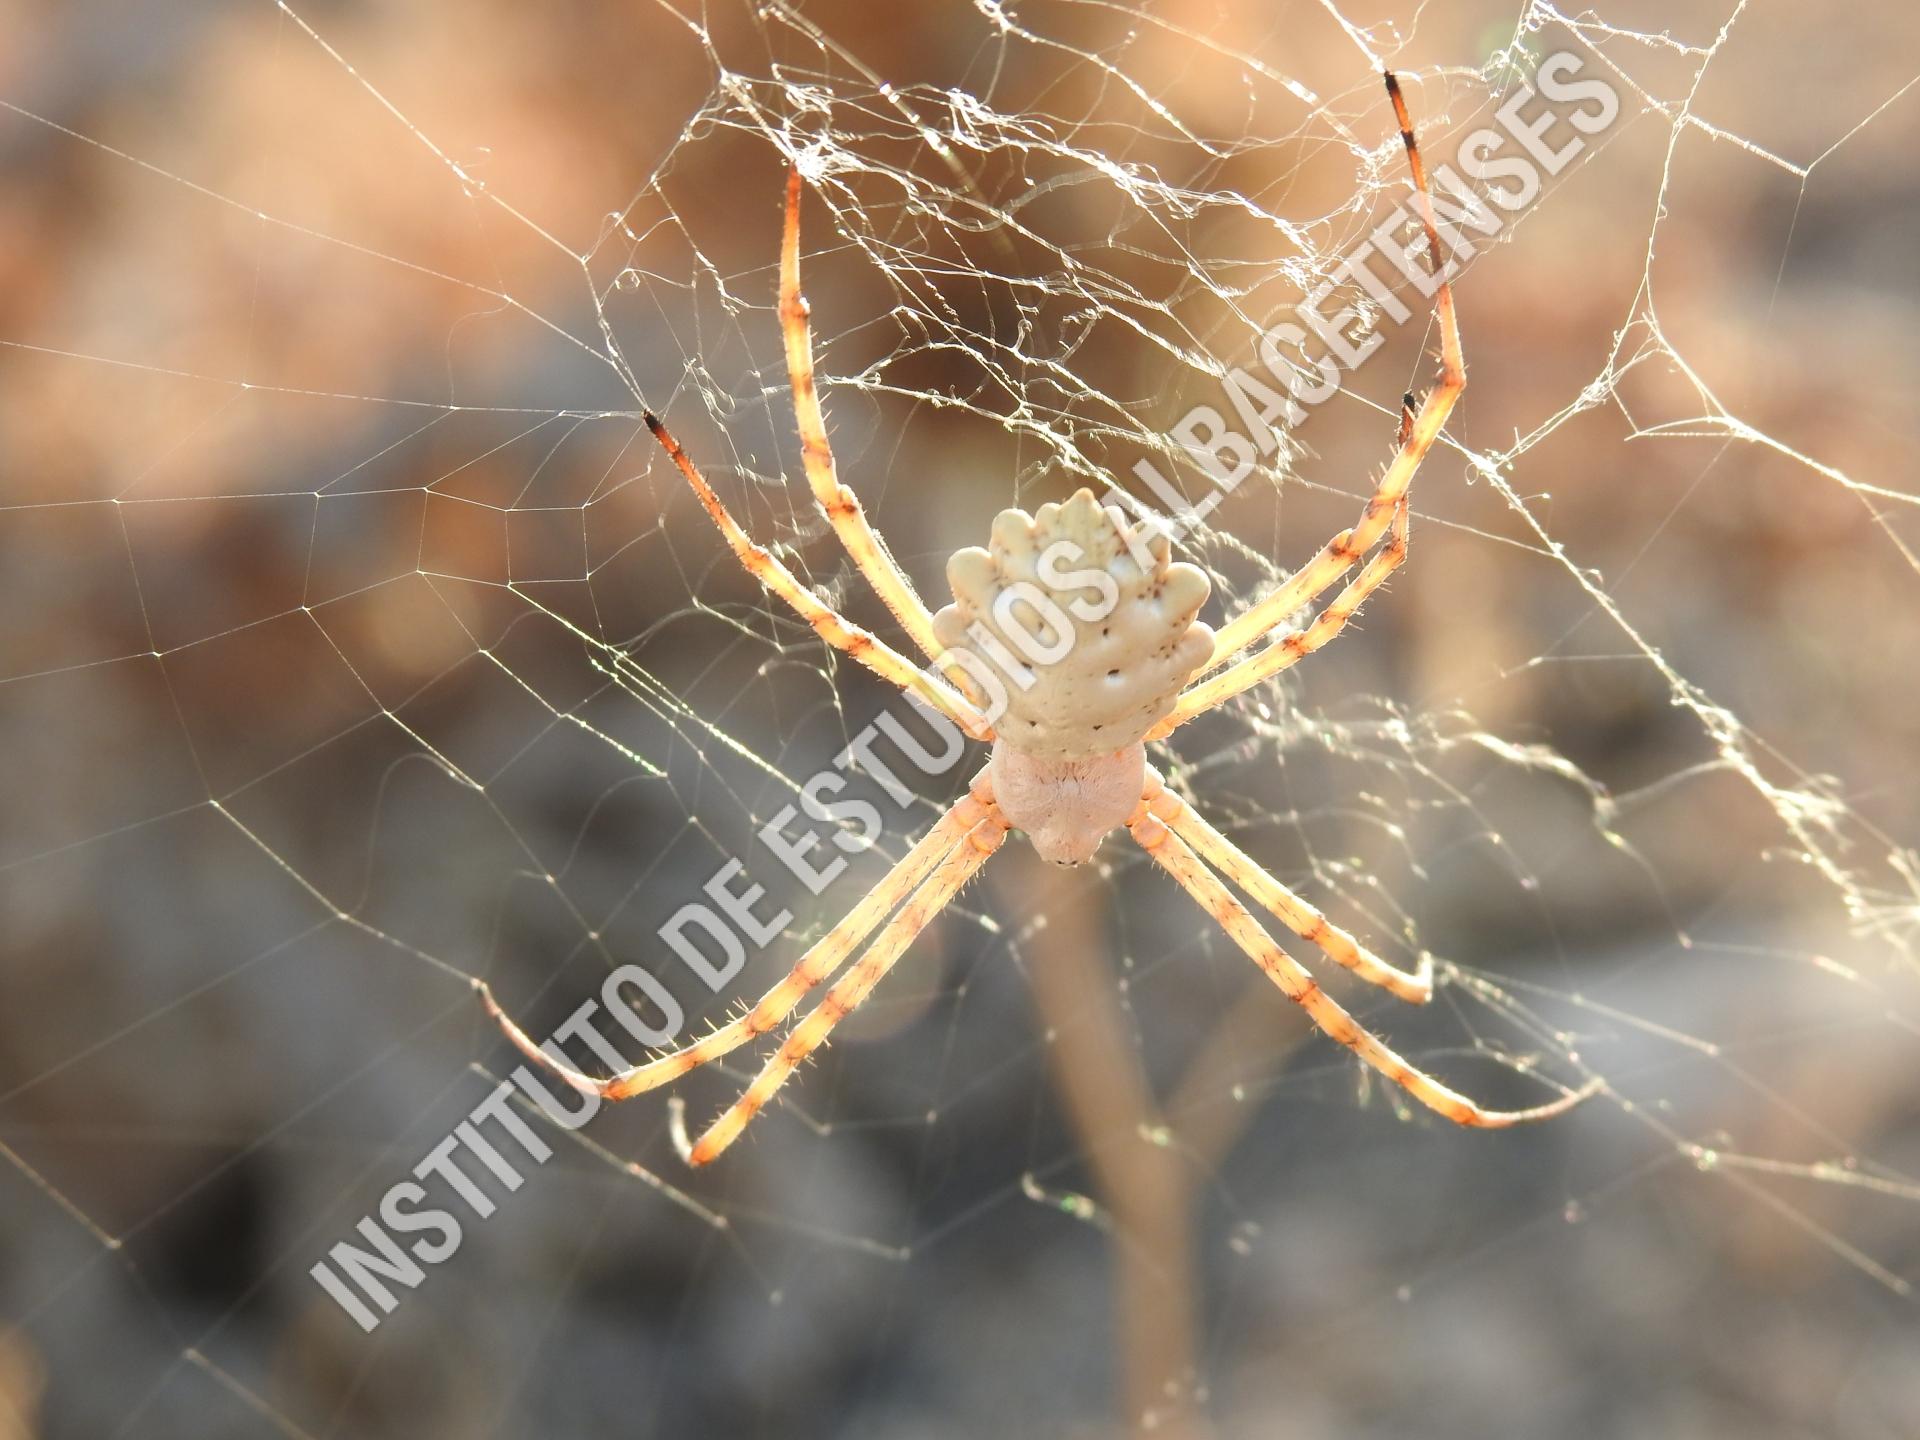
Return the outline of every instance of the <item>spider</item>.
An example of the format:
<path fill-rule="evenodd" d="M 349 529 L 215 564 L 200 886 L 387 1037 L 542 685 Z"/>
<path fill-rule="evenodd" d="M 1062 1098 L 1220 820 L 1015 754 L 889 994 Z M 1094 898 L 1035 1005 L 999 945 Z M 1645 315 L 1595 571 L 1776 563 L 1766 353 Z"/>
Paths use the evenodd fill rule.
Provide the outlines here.
<path fill-rule="evenodd" d="M 1440 282 L 1434 295 L 1442 346 L 1438 379 L 1417 409 L 1407 396 L 1396 451 L 1356 525 L 1336 536 L 1302 568 L 1217 633 L 1195 619 L 1210 589 L 1201 569 L 1172 559 L 1164 533 L 1142 542 L 1117 508 L 1101 507 L 1085 488 L 1064 503 L 1001 512 L 988 549 L 961 549 L 947 566 L 955 603 L 932 615 L 865 517 L 859 498 L 839 482 L 815 382 L 808 306 L 800 291 L 799 227 L 802 178 L 796 165 L 788 175 L 780 265 L 779 315 L 805 469 L 814 495 L 855 564 L 934 668 L 926 670 L 825 603 L 742 530 L 669 430 L 649 411 L 644 420 L 746 569 L 834 646 L 993 747 L 987 764 L 929 832 L 747 1012 L 695 1042 L 605 1079 L 588 1075 L 547 1054 L 478 986 L 486 1007 L 521 1052 L 580 1091 L 617 1101 L 668 1083 L 774 1029 L 872 937 L 872 943 L 789 1034 L 742 1095 L 691 1144 L 675 1106 L 675 1143 L 689 1165 L 705 1165 L 725 1150 L 843 1017 L 863 1002 L 921 932 L 1017 828 L 1048 861 L 1081 864 L 1121 825 L 1322 1031 L 1433 1110 L 1462 1126 L 1501 1127 L 1557 1116 L 1596 1092 L 1597 1082 L 1529 1109 L 1490 1111 L 1407 1062 L 1352 1017 L 1227 889 L 1229 880 L 1295 935 L 1362 979 L 1416 1005 L 1433 997 L 1432 957 L 1410 972 L 1383 962 L 1274 877 L 1168 789 L 1146 757 L 1145 745 L 1327 645 L 1407 556 L 1409 484 L 1466 383 L 1451 286 Z M 1081 586 L 1106 576 L 1112 606 L 1095 621 L 1075 617 L 1071 648 L 989 718 L 977 680 L 951 662 L 965 634 L 1007 636 L 992 602 L 1012 587 L 1061 580 L 1037 559 L 1062 540 L 1101 568 L 1065 578 Z M 1445 279 L 1425 166 L 1398 82 L 1390 70 L 1384 77 L 1411 169 L 1434 273 Z M 1199 684 L 1187 684 L 1281 626 L 1379 547 L 1315 619 Z"/>

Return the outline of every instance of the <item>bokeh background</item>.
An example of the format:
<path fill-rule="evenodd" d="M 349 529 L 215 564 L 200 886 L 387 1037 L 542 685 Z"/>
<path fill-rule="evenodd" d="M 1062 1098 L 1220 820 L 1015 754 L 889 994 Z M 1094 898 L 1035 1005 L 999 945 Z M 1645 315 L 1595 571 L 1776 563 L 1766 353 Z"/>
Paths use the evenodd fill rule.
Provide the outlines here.
<path fill-rule="evenodd" d="M 0 4 L 0 632 L 0 1436 L 1847 1436 L 1920 1434 L 1920 998 L 1912 949 L 1920 907 L 1920 493 L 1914 489 L 1920 24 L 1910 7 L 1600 3 L 1579 16 L 1499 3 L 970 5 Z M 725 1161 L 695 1176 L 674 1160 L 661 1096 L 606 1114 L 559 1152 L 368 1338 L 306 1273 L 511 1067 L 469 984 L 484 976 L 534 1031 L 556 1026 L 621 962 L 654 963 L 703 1022 L 757 993 L 960 788 L 946 776 L 847 881 L 815 900 L 752 836 L 892 696 L 759 596 L 635 423 L 641 401 L 663 410 L 750 526 L 862 621 L 883 628 L 802 483 L 772 302 L 784 156 L 810 153 L 806 272 L 840 466 L 925 594 L 994 515 L 1168 454 L 1163 432 L 1402 191 L 1402 161 L 1368 50 L 1402 68 L 1430 156 L 1443 160 L 1540 55 L 1565 47 L 1614 79 L 1624 114 L 1458 287 L 1472 387 L 1416 487 L 1413 561 L 1311 666 L 1184 732 L 1162 761 L 1180 787 L 1280 874 L 1402 964 L 1431 951 L 1450 981 L 1426 1012 L 1328 980 L 1411 1056 L 1499 1104 L 1541 1094 L 1493 1053 L 1608 1089 L 1562 1122 L 1498 1135 L 1462 1133 L 1369 1083 L 1121 840 L 1085 872 L 1053 872 L 1015 843 Z M 1389 449 L 1400 392 L 1430 375 L 1432 333 L 1415 323 L 1389 343 L 1200 537 L 1220 616 L 1349 522 Z M 714 999 L 663 960 L 654 929 L 732 856 L 796 918 L 733 994 Z M 683 1088 L 696 1118 L 736 1087 L 743 1065 Z"/>

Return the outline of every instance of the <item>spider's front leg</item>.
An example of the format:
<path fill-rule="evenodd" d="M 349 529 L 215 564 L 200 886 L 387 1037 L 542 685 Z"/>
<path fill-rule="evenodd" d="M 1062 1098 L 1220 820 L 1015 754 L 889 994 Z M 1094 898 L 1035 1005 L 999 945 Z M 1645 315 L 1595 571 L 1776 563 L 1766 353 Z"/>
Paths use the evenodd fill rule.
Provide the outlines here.
<path fill-rule="evenodd" d="M 977 821 L 875 939 L 865 954 L 835 982 L 811 1013 L 788 1036 L 741 1097 L 710 1125 L 697 1141 L 688 1142 L 681 1110 L 675 1108 L 674 1141 L 683 1159 L 692 1166 L 706 1165 L 732 1144 L 805 1059 L 826 1042 L 834 1028 L 871 993 L 916 938 L 953 899 L 1005 840 L 1009 827 L 989 801 L 986 815 Z M 976 796 L 982 793 L 983 782 L 976 782 Z"/>
<path fill-rule="evenodd" d="M 1331 959 L 1369 983 L 1377 985 L 1411 1004 L 1427 1004 L 1433 996 L 1433 963 L 1431 955 L 1423 955 L 1415 971 L 1404 971 L 1378 958 L 1306 900 L 1280 882 L 1179 797 L 1166 789 L 1157 773 L 1150 768 L 1142 802 L 1154 817 L 1187 842 L 1205 862 L 1218 870 L 1300 938 L 1318 947 Z"/>
<path fill-rule="evenodd" d="M 517 1049 L 531 1061 L 580 1092 L 616 1102 L 672 1082 L 754 1040 L 787 1018 L 811 990 L 834 974 L 900 903 L 923 886 L 939 864 L 965 845 L 977 826 L 997 816 L 990 779 L 983 769 L 963 796 L 826 935 L 822 936 L 748 1012 L 698 1040 L 621 1073 L 601 1079 L 570 1066 L 554 1041 L 540 1046 L 499 1006 L 485 980 L 473 981 L 485 1007 Z"/>
<path fill-rule="evenodd" d="M 1598 1078 L 1543 1105 L 1510 1111 L 1488 1110 L 1405 1060 L 1359 1022 L 1291 958 L 1175 831 L 1181 803 L 1160 788 L 1157 776 L 1150 775 L 1144 795 L 1127 827 L 1137 843 L 1193 897 L 1290 1000 L 1301 1006 L 1320 1030 L 1425 1105 L 1462 1126 L 1498 1129 L 1562 1114 L 1603 1088 Z M 1366 975 L 1378 983 L 1387 983 L 1382 976 Z"/>

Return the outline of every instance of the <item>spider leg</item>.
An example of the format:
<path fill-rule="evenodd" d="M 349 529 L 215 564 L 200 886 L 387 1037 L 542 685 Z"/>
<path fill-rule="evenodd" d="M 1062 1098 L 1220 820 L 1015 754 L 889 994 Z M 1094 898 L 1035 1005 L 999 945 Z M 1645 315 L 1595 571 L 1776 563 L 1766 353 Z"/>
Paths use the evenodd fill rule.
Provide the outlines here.
<path fill-rule="evenodd" d="M 1192 847 L 1199 857 L 1248 894 L 1303 940 L 1315 945 L 1338 964 L 1409 1003 L 1424 1004 L 1432 1000 L 1432 956 L 1423 956 L 1416 970 L 1407 972 L 1380 960 L 1310 904 L 1281 883 L 1177 795 L 1165 789 L 1157 773 L 1149 767 L 1145 798 L 1153 815 Z"/>
<path fill-rule="evenodd" d="M 684 1131 L 675 1136 L 684 1160 L 693 1167 L 707 1164 L 727 1148 L 788 1079 L 797 1066 L 825 1042 L 838 1022 L 864 1001 L 919 934 L 952 899 L 1001 844 L 1008 827 L 994 812 L 977 822 L 880 933 L 866 953 L 834 983 L 812 1012 L 790 1033 L 745 1092 L 691 1145 L 684 1144 Z"/>
<path fill-rule="evenodd" d="M 859 497 L 839 482 L 816 385 L 808 304 L 800 289 L 800 223 L 802 180 L 797 163 L 790 170 L 787 183 L 780 267 L 779 316 L 804 465 L 813 493 L 852 560 L 917 646 L 936 662 L 944 650 L 934 635 L 932 615 L 865 516 Z"/>
<path fill-rule="evenodd" d="M 912 661 L 820 600 L 773 554 L 750 539 L 727 510 L 680 445 L 657 417 L 648 411 L 644 417 L 648 427 L 681 472 L 741 563 L 763 586 L 786 602 L 828 642 L 894 685 L 919 698 L 959 726 L 971 739 L 993 739 L 993 729 L 983 715 L 949 683 L 918 668 Z"/>
<path fill-rule="evenodd" d="M 1262 600 L 1220 629 L 1208 669 L 1214 668 L 1279 625 L 1337 581 L 1377 543 L 1404 502 L 1413 477 L 1443 427 L 1466 382 L 1463 355 L 1450 283 L 1443 278 L 1436 289 L 1435 308 L 1442 343 L 1438 379 L 1410 419 L 1404 407 L 1397 453 L 1382 476 L 1357 525 L 1335 536 L 1314 558 Z M 1424 163 L 1396 76 L 1386 71 L 1385 79 L 1415 182 L 1417 208 L 1426 235 L 1433 275 L 1444 278 L 1446 271 Z"/>
<path fill-rule="evenodd" d="M 795 963 L 791 970 L 746 1013 L 692 1043 L 612 1077 L 598 1078 L 580 1072 L 538 1045 L 499 1007 L 485 981 L 475 982 L 485 1006 L 507 1037 L 524 1055 L 577 1090 L 616 1102 L 665 1084 L 746 1044 L 784 1020 L 810 991 L 836 971 L 868 935 L 964 841 L 969 831 L 992 813 L 991 791 L 984 770 L 968 795 L 955 804 L 862 900 Z"/>
<path fill-rule="evenodd" d="M 1284 952 L 1187 845 L 1153 814 L 1145 799 L 1128 825 L 1134 839 L 1192 896 L 1293 1002 L 1301 1006 L 1319 1029 L 1424 1104 L 1459 1125 L 1480 1128 L 1499 1128 L 1549 1118 L 1567 1111 L 1603 1088 L 1598 1078 L 1543 1105 L 1510 1111 L 1490 1111 L 1410 1064 L 1364 1027 L 1318 985 L 1305 969 Z"/>
<path fill-rule="evenodd" d="M 1409 542 L 1409 511 L 1404 495 L 1396 505 L 1388 541 L 1341 591 L 1332 603 L 1306 628 L 1293 631 L 1256 654 L 1180 694 L 1172 712 L 1148 733 L 1147 740 L 1160 739 L 1185 722 L 1299 662 L 1328 643 L 1343 629 L 1364 602 L 1405 560 Z"/>

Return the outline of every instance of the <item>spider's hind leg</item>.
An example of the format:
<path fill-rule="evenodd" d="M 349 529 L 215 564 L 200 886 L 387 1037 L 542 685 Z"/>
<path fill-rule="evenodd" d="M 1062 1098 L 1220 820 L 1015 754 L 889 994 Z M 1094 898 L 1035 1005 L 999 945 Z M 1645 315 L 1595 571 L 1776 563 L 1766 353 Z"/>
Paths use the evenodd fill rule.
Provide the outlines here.
<path fill-rule="evenodd" d="M 1443 253 L 1424 162 L 1397 78 L 1390 70 L 1383 75 L 1414 180 L 1416 211 L 1427 239 L 1432 272 L 1438 281 L 1433 295 L 1441 342 L 1440 369 L 1435 383 L 1415 409 L 1411 393 L 1403 402 L 1396 451 L 1354 527 L 1335 536 L 1315 557 L 1265 597 L 1228 623 L 1219 633 L 1207 669 L 1215 668 L 1281 625 L 1334 584 L 1391 531 L 1388 548 L 1402 547 L 1394 558 L 1366 584 L 1351 583 L 1316 625 L 1324 624 L 1334 611 L 1364 598 L 1404 557 L 1407 496 L 1413 477 L 1435 441 L 1467 382 L 1452 290 L 1450 263 Z M 1186 692 L 1174 714 L 1150 738 L 1159 738 L 1181 723 L 1258 683 L 1299 656 L 1272 663 L 1272 648 L 1231 667 L 1216 678 Z M 1344 620 L 1325 629 L 1319 644 L 1333 637 Z M 1303 647 L 1302 655 L 1319 646 Z"/>
<path fill-rule="evenodd" d="M 779 315 L 804 468 L 815 497 L 849 555 L 892 614 L 926 656 L 937 661 L 943 650 L 935 638 L 931 613 L 868 519 L 855 492 L 840 483 L 817 389 L 810 322 L 810 308 L 801 291 L 799 246 L 802 179 L 797 163 L 790 168 L 787 182 L 780 266 Z"/>
<path fill-rule="evenodd" d="M 785 602 L 814 628 L 821 638 L 904 691 L 911 693 L 958 725 L 971 739 L 992 740 L 994 728 L 978 710 L 940 676 L 917 668 L 912 661 L 842 615 L 801 583 L 776 555 L 752 541 L 724 505 L 678 441 L 655 414 L 645 412 L 645 424 L 688 483 L 744 568 L 765 588 Z"/>

